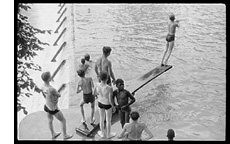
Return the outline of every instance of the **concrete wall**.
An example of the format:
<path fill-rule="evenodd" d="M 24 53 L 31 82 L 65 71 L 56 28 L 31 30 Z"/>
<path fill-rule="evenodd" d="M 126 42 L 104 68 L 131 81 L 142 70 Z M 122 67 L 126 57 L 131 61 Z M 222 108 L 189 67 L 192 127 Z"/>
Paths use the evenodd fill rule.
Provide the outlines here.
<path fill-rule="evenodd" d="M 66 9 L 66 10 L 59 22 L 57 22 L 59 26 L 64 18 L 66 17 L 66 19 L 62 24 L 58 31 L 58 36 L 60 36 L 63 30 L 66 28 L 66 30 L 63 34 L 55 47 L 57 48 L 57 51 L 64 42 L 66 42 L 66 44 L 60 52 L 56 58 L 56 62 L 53 63 L 58 63 L 58 64 L 57 68 L 61 63 L 64 60 L 66 60 L 65 64 L 62 66 L 54 78 L 54 80 L 55 84 L 59 85 L 58 88 L 63 84 L 66 84 L 66 87 L 59 93 L 61 93 L 63 97 L 59 100 L 59 105 L 65 105 L 65 108 L 67 108 L 74 103 L 73 99 L 76 94 L 76 68 L 75 59 L 76 59 L 74 54 L 75 52 L 75 46 L 74 29 L 75 31 L 74 24 L 74 8 L 73 4 L 65 4 L 60 14 L 59 15 Z"/>

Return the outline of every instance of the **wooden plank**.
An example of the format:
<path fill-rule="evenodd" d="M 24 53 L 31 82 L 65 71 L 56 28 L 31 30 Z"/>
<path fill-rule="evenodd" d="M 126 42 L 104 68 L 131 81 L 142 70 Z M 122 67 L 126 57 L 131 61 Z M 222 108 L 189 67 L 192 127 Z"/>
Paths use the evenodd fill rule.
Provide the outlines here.
<path fill-rule="evenodd" d="M 159 66 L 151 70 L 136 80 L 132 81 L 131 85 L 133 86 L 129 88 L 129 91 L 132 91 L 132 95 L 133 94 L 147 84 L 154 79 L 168 70 L 172 68 L 172 66 L 170 65 L 167 65 L 163 66 Z"/>

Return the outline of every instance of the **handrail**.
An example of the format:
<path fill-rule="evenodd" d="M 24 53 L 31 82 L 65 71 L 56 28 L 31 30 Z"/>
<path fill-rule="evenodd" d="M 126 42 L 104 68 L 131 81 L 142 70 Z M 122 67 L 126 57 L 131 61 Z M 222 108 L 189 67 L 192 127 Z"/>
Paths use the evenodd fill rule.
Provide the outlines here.
<path fill-rule="evenodd" d="M 67 84 L 63 83 L 58 90 L 59 94 L 66 86 L 66 85 Z"/>
<path fill-rule="evenodd" d="M 63 24 L 67 17 L 65 17 L 59 25 L 57 29 L 56 29 L 54 33 L 58 33 L 58 31 L 62 24 Z"/>
<path fill-rule="evenodd" d="M 62 9 L 65 5 L 65 2 L 57 13 L 59 14 Z"/>
<path fill-rule="evenodd" d="M 57 56 L 66 44 L 66 42 L 64 42 L 59 49 L 55 55 L 52 59 L 51 62 L 56 62 L 56 60 L 55 60 Z"/>
<path fill-rule="evenodd" d="M 53 74 L 51 78 L 53 81 L 53 79 L 56 75 L 57 73 L 60 69 L 66 62 L 66 60 L 63 60 L 59 66 L 58 67 Z"/>
<path fill-rule="evenodd" d="M 54 46 L 58 45 L 57 44 L 57 43 L 63 34 L 66 30 L 68 28 L 64 28 L 63 30 L 53 45 Z"/>
<path fill-rule="evenodd" d="M 60 19 L 66 11 L 67 9 L 66 7 L 65 9 L 59 17 L 56 22 L 59 22 Z"/>

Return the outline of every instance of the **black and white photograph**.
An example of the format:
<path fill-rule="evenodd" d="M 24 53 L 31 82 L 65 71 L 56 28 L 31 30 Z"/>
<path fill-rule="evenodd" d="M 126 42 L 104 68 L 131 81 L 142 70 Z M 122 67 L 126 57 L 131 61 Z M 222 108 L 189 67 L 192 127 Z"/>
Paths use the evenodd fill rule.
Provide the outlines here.
<path fill-rule="evenodd" d="M 17 3 L 15 15 L 16 61 L 17 96 L 14 100 L 17 104 L 16 119 L 16 140 L 21 141 L 34 140 L 39 141 L 43 140 L 54 141 L 226 141 L 226 5 L 221 3 L 83 3 Z"/>

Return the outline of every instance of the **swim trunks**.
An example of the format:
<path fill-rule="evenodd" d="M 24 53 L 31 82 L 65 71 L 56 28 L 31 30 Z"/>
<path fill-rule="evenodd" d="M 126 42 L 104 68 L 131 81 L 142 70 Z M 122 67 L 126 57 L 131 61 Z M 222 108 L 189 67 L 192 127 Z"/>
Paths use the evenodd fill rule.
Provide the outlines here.
<path fill-rule="evenodd" d="M 45 104 L 44 106 L 44 111 L 48 112 L 49 114 L 54 115 L 60 111 L 57 109 L 56 109 L 53 111 L 51 111 Z"/>
<path fill-rule="evenodd" d="M 92 103 L 96 100 L 95 99 L 94 95 L 92 95 L 92 92 L 88 94 L 83 94 L 83 99 L 85 103 L 90 103 L 88 102 Z"/>
<path fill-rule="evenodd" d="M 108 110 L 109 109 L 113 106 L 109 105 L 111 104 L 107 105 L 103 104 L 99 102 L 98 101 L 98 106 L 99 108 Z"/>
<path fill-rule="evenodd" d="M 175 35 L 168 34 L 166 37 L 166 41 L 170 42 L 175 40 Z"/>

